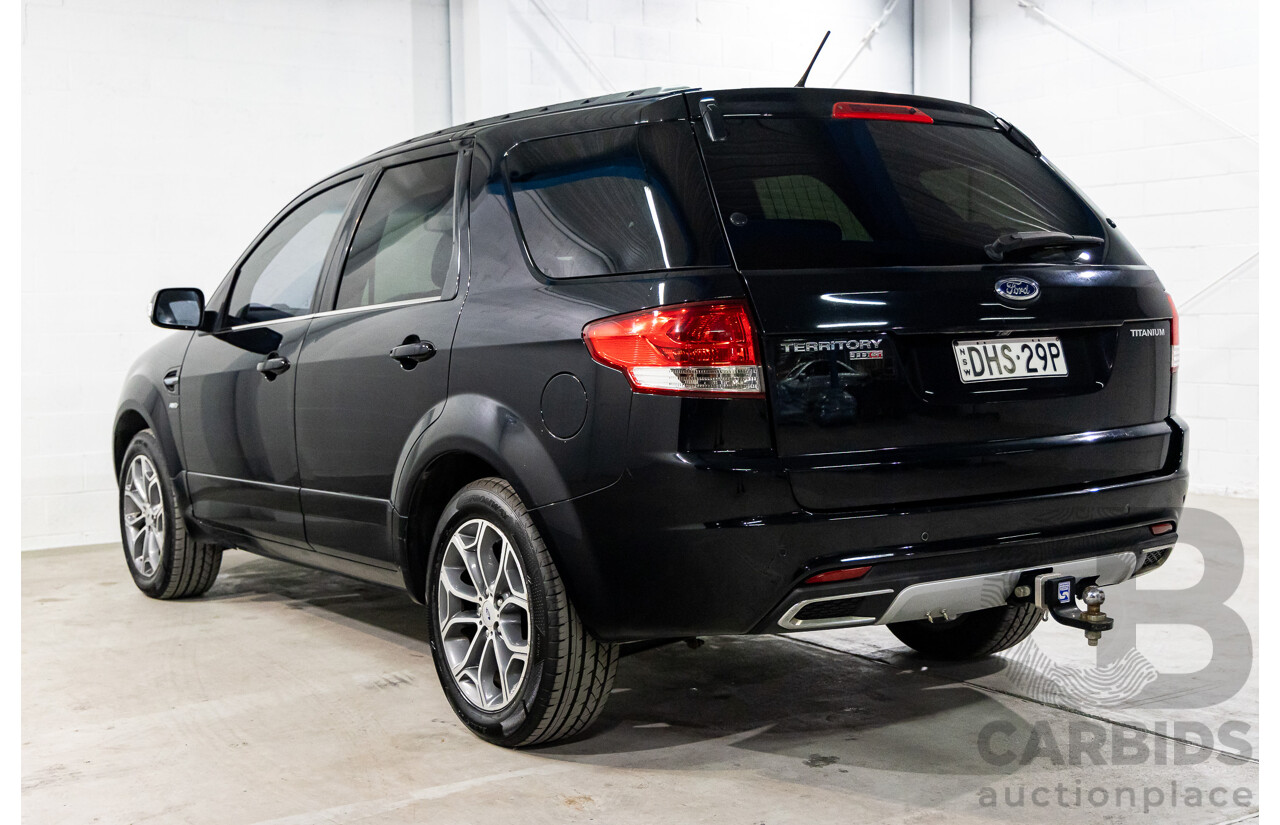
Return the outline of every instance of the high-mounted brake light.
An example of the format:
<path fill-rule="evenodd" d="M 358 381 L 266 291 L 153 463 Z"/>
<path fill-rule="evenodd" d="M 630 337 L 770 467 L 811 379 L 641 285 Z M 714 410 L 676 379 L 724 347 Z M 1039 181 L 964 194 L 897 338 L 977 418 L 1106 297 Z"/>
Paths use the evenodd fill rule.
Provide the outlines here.
<path fill-rule="evenodd" d="M 595 361 L 623 370 L 637 392 L 670 394 L 760 396 L 763 391 L 762 375 L 751 320 L 744 302 L 735 300 L 667 306 L 598 320 L 584 326 L 583 339 Z"/>
<path fill-rule="evenodd" d="M 1172 296 L 1166 293 L 1167 298 L 1172 312 L 1171 331 L 1171 372 L 1177 372 L 1179 367 L 1180 355 L 1179 315 L 1173 300 Z"/>
<path fill-rule="evenodd" d="M 850 102 L 836 102 L 833 108 L 832 117 L 839 119 L 856 119 L 900 121 L 926 123 L 934 123 L 933 119 L 927 114 L 915 107 L 904 105 L 877 104 Z"/>

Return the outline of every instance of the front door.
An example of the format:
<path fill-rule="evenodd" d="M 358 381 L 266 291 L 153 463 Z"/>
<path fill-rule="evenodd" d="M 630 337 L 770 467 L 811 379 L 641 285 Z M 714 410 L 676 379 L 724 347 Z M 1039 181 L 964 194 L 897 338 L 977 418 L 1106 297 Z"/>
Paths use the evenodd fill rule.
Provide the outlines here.
<path fill-rule="evenodd" d="M 297 362 L 329 248 L 360 179 L 355 179 L 325 190 L 298 205 L 265 234 L 239 267 L 226 306 L 221 309 L 215 332 L 194 335 L 180 373 L 179 399 L 188 485 L 195 517 L 212 525 L 258 538 L 306 547 L 299 497 L 299 475 L 294 433 L 294 398 Z"/>
<path fill-rule="evenodd" d="M 308 329 L 296 379 L 296 428 L 302 502 L 308 540 L 317 551 L 390 565 L 394 562 L 391 534 L 391 489 L 398 462 L 407 445 L 438 417 L 447 397 L 450 351 L 461 302 L 458 287 L 460 263 L 455 185 L 459 156 L 453 152 L 385 168 L 356 227 L 337 287 L 332 309 L 317 316 Z"/>

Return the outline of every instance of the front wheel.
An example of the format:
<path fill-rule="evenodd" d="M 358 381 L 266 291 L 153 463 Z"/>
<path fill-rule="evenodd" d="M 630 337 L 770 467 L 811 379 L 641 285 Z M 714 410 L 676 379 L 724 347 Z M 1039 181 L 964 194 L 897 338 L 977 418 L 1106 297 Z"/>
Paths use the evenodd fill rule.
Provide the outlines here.
<path fill-rule="evenodd" d="M 173 483 L 159 443 L 151 430 L 143 430 L 134 437 L 126 450 L 118 479 L 120 527 L 125 556 L 134 582 L 145 595 L 160 599 L 175 599 L 200 595 L 211 587 L 220 571 L 222 547 L 196 540 L 187 531 Z"/>
<path fill-rule="evenodd" d="M 933 659 L 955 661 L 978 659 L 1012 647 L 1027 638 L 1040 623 L 1042 612 L 1032 603 L 999 606 L 963 614 L 950 621 L 931 622 L 924 620 L 891 623 L 886 626 L 899 640 L 922 655 Z"/>
<path fill-rule="evenodd" d="M 580 734 L 598 718 L 613 684 L 618 658 L 618 646 L 597 641 L 581 624 L 543 540 L 514 490 L 503 479 L 485 478 L 465 486 L 447 506 L 441 518 L 428 571 L 428 594 L 433 615 L 431 641 L 440 682 L 456 714 L 474 733 L 492 743 L 512 747 L 546 744 Z"/>

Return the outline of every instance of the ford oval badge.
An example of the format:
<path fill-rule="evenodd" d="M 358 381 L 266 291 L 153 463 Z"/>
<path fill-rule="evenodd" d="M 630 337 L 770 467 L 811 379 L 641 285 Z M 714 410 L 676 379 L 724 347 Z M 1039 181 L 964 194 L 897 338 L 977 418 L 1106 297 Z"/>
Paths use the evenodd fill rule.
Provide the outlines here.
<path fill-rule="evenodd" d="M 1014 301 L 1029 301 L 1038 297 L 1040 293 L 1040 288 L 1037 282 L 1029 278 L 1023 277 L 1012 277 L 999 280 L 995 286 L 995 291 L 999 297 Z"/>

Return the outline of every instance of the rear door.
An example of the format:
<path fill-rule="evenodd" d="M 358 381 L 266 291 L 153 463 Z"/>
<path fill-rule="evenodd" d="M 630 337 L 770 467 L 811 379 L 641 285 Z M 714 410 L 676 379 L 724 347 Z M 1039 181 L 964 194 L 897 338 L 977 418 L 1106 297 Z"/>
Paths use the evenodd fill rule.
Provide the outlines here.
<path fill-rule="evenodd" d="M 800 90 L 761 100 L 750 92 L 716 94 L 720 128 L 697 130 L 723 221 L 763 331 L 777 450 L 788 461 L 795 498 L 808 510 L 832 510 L 1011 495 L 1075 487 L 1159 473 L 1170 455 L 1171 332 L 1169 303 L 1155 275 L 1112 228 L 1019 135 L 1000 128 L 992 117 L 968 107 L 922 100 L 918 109 L 887 98 L 849 100 L 848 93 Z M 1021 232 L 1055 232 L 1103 240 L 995 254 L 986 249 L 999 237 Z"/>
<path fill-rule="evenodd" d="M 381 172 L 353 232 L 343 264 L 334 270 L 340 277 L 326 288 L 325 309 L 310 324 L 297 372 L 296 421 L 302 504 L 308 540 L 317 551 L 385 564 L 393 563 L 391 489 L 400 457 L 416 437 L 439 416 L 447 397 L 451 348 L 461 303 L 459 282 L 464 260 L 460 238 L 465 226 L 463 205 L 455 194 L 462 173 L 457 146 L 440 147 L 393 160 Z"/>

